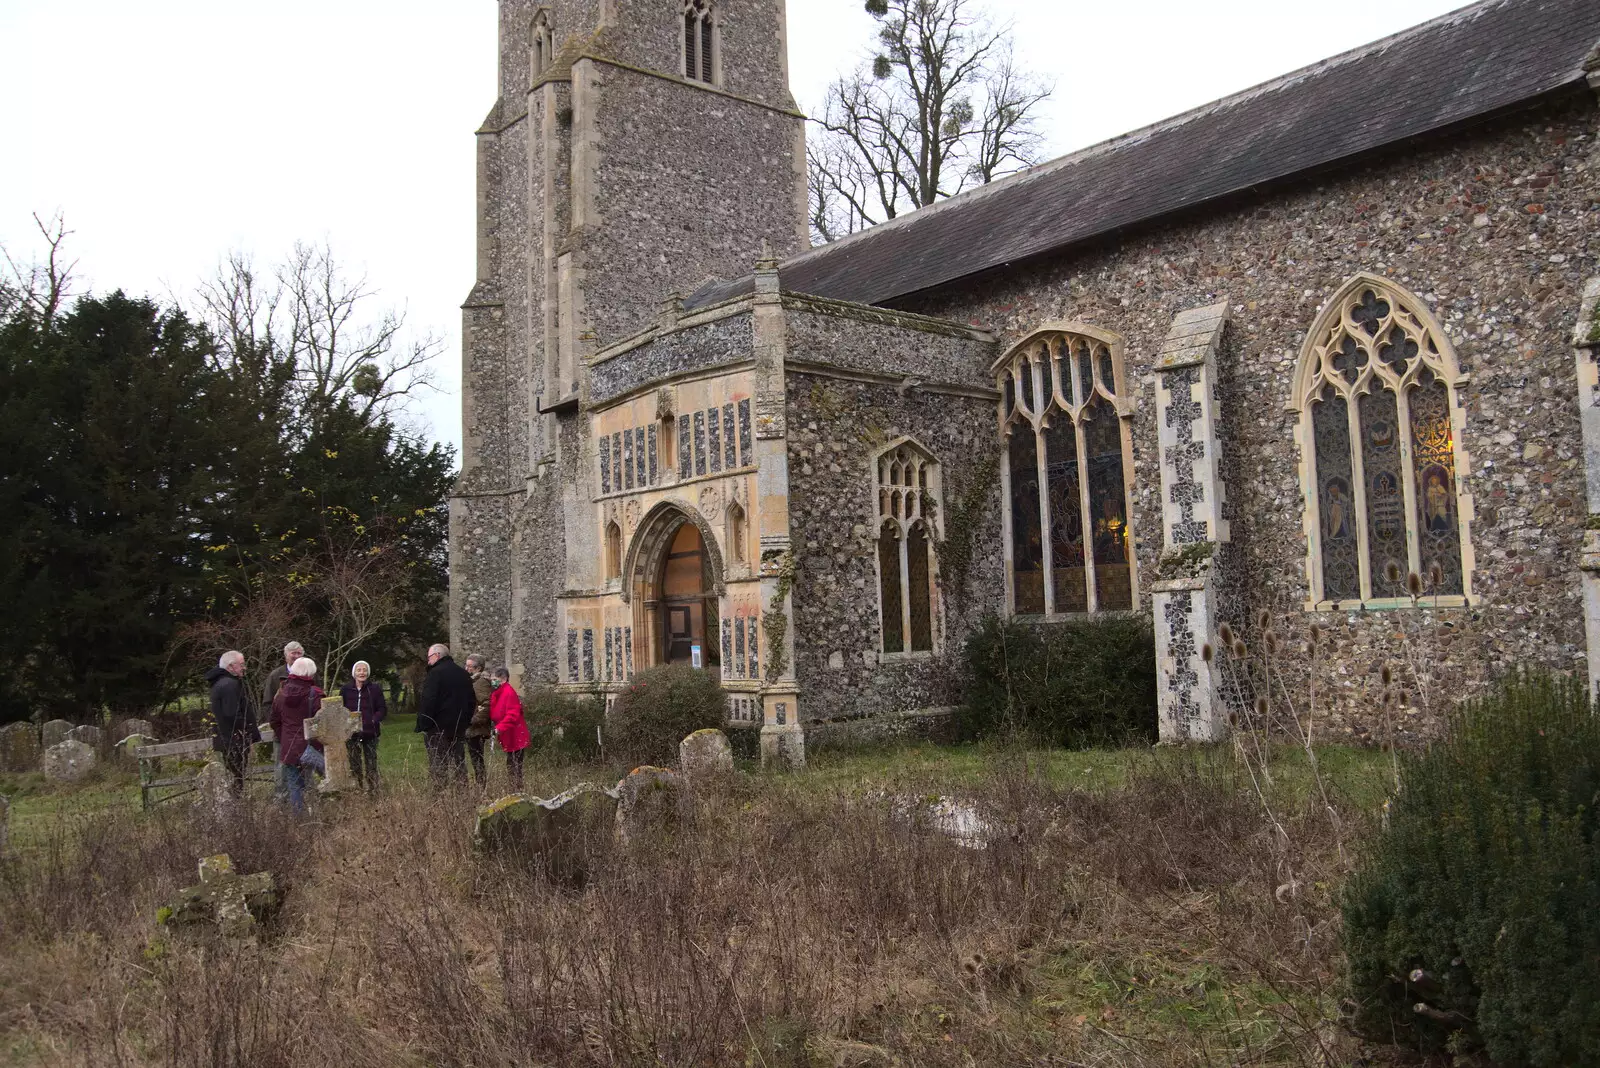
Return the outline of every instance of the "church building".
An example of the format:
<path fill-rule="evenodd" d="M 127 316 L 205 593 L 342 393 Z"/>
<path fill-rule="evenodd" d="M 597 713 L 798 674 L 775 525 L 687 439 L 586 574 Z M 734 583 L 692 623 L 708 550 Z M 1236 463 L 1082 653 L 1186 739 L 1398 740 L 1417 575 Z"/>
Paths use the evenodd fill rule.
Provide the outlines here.
<path fill-rule="evenodd" d="M 962 642 L 988 613 L 1049 625 L 1133 613 L 1153 626 L 1163 741 L 1222 738 L 1239 689 L 1224 678 L 1221 624 L 1254 642 L 1263 612 L 1292 651 L 1281 658 L 1287 689 L 1320 695 L 1323 738 L 1429 737 L 1449 703 L 1517 665 L 1581 671 L 1600 669 L 1600 4 L 1590 0 L 1489 0 L 816 249 L 806 232 L 805 121 L 788 90 L 785 0 L 500 0 L 499 97 L 478 133 L 477 280 L 464 307 L 463 470 L 451 501 L 451 645 L 507 663 L 519 683 L 611 695 L 649 666 L 685 662 L 718 675 L 734 726 L 760 727 L 763 758 L 799 765 L 813 725 L 941 709 L 960 702 Z M 1383 666 L 1403 676 L 1398 708 L 1383 701 Z"/>

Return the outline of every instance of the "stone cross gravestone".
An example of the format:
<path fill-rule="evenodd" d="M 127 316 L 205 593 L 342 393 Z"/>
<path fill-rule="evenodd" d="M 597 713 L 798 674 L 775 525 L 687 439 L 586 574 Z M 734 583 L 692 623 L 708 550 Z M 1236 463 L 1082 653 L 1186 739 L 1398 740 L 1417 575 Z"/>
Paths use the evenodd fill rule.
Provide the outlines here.
<path fill-rule="evenodd" d="M 158 924 L 178 928 L 215 924 L 225 936 L 246 936 L 252 934 L 275 913 L 281 901 L 275 877 L 269 872 L 260 872 L 245 876 L 235 874 L 230 855 L 220 854 L 203 858 L 199 863 L 200 885 L 183 890 L 177 899 L 157 912 Z"/>
<path fill-rule="evenodd" d="M 330 696 L 323 698 L 318 714 L 305 722 L 306 738 L 322 741 L 326 772 L 320 789 L 323 794 L 334 794 L 354 786 L 345 742 L 360 728 L 358 715 L 343 706 L 342 697 Z"/>

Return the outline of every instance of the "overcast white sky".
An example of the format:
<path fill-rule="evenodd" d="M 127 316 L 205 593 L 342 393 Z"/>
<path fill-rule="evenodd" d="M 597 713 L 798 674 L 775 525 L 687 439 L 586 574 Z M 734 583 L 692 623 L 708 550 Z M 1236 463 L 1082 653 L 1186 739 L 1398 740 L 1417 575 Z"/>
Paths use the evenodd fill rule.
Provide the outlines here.
<path fill-rule="evenodd" d="M 492 103 L 495 86 L 495 4 L 490 0 L 279 0 L 264 6 L 209 0 L 0 0 L 0 242 L 22 259 L 38 250 L 29 213 L 66 213 L 80 289 L 187 296 L 228 250 L 244 250 L 266 267 L 298 240 L 325 241 L 392 304 L 405 306 L 413 326 L 448 338 L 437 372 L 442 393 L 425 399 L 418 415 L 432 437 L 459 444 L 459 312 L 473 274 L 474 130 Z M 1205 0 L 1134 0 L 1113 4 L 1044 0 L 981 0 L 997 19 L 1013 24 L 1024 66 L 1056 79 L 1056 94 L 1044 117 L 1054 156 L 1212 100 L 1461 6 L 1456 0 Z M 816 107 L 830 81 L 869 52 L 873 24 L 858 0 L 789 0 L 792 84 L 802 108 Z"/>

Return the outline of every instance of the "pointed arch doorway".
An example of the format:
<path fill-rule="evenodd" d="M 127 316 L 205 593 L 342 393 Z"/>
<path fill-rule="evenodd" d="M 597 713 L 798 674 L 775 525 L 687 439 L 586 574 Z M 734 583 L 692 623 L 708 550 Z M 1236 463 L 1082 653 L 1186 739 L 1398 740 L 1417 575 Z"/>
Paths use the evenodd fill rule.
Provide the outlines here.
<path fill-rule="evenodd" d="M 670 664 L 686 664 L 721 674 L 719 599 L 724 590 L 722 561 L 716 542 L 703 518 L 686 505 L 671 503 L 659 505 L 644 519 L 630 549 L 626 569 L 629 596 L 634 612 L 636 634 L 646 635 L 640 668 Z"/>

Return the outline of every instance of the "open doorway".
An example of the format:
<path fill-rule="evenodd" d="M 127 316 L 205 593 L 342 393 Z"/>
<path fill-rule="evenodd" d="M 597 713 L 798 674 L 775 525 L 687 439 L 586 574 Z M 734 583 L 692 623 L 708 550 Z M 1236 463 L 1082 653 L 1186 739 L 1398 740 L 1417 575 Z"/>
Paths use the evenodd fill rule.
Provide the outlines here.
<path fill-rule="evenodd" d="M 659 588 L 662 663 L 687 664 L 707 669 L 720 668 L 720 658 L 718 612 L 711 561 L 700 531 L 693 523 L 684 521 L 673 532 L 661 565 Z"/>

